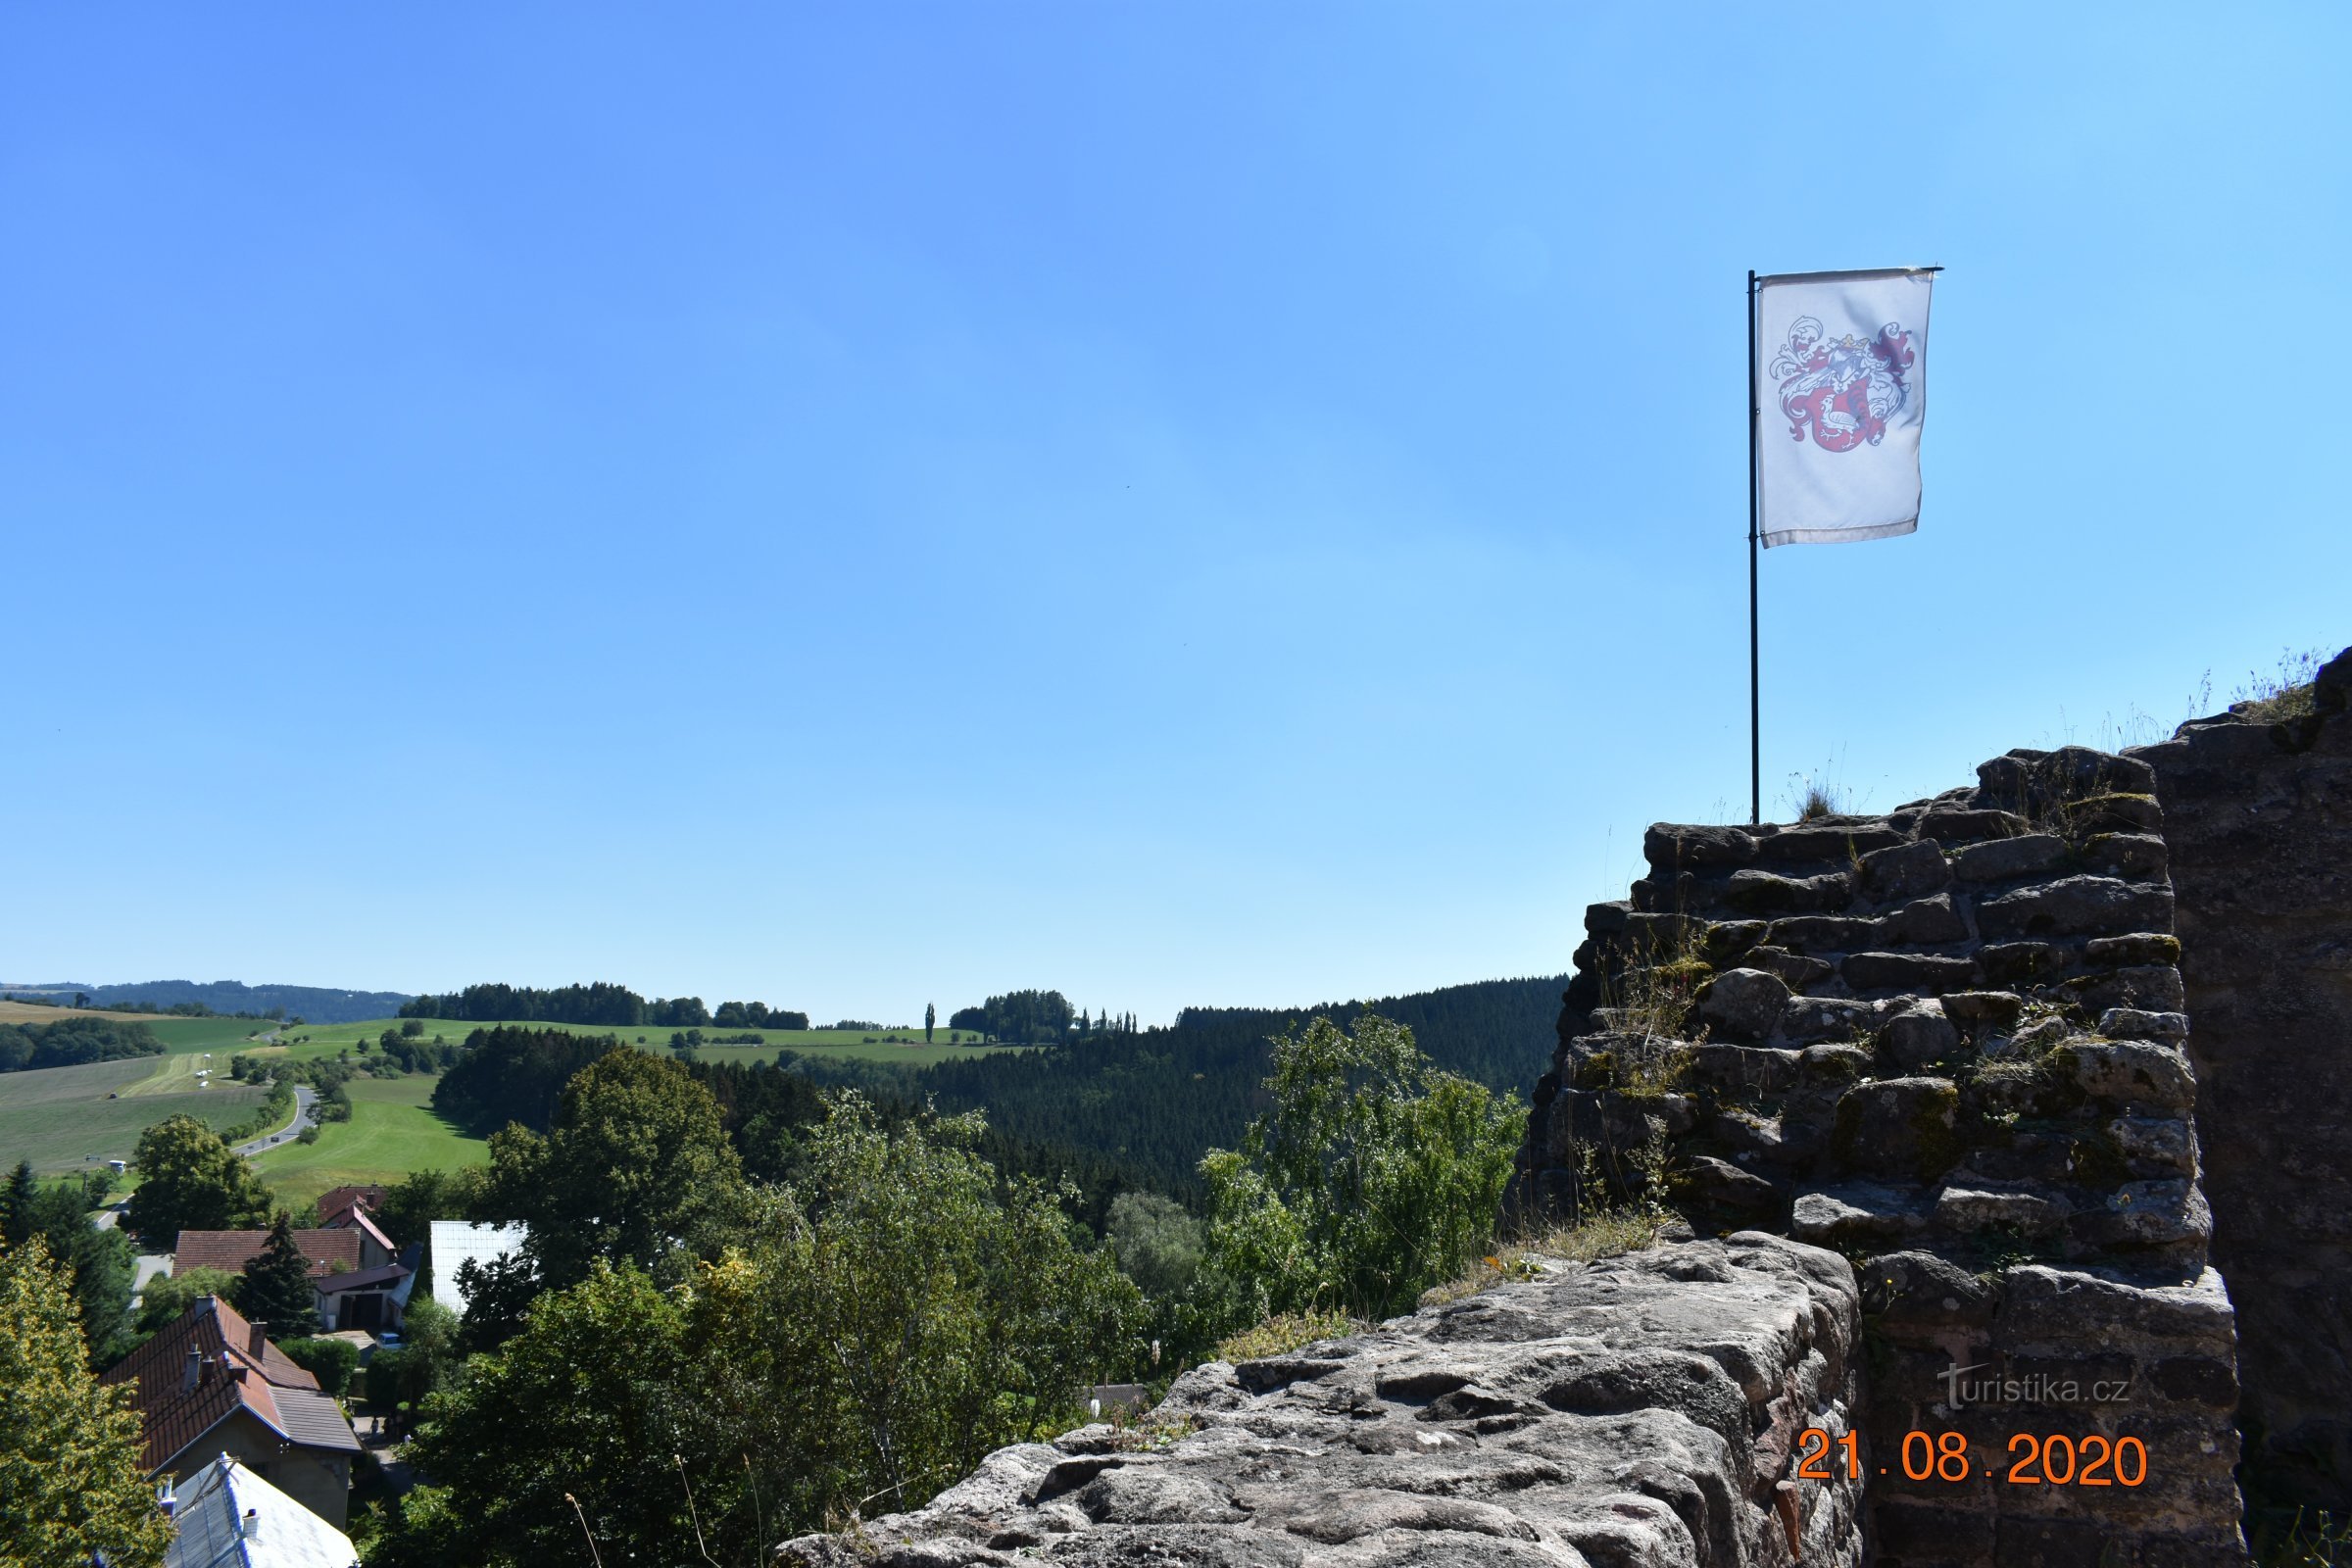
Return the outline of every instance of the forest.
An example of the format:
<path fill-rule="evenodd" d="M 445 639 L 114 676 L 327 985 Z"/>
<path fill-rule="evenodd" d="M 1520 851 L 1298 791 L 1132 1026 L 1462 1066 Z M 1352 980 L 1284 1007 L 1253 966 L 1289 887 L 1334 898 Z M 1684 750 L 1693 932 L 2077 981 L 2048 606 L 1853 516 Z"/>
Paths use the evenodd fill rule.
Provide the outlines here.
<path fill-rule="evenodd" d="M 0 1072 L 56 1067 L 163 1054 L 165 1046 L 145 1023 L 73 1015 L 49 1024 L 0 1024 Z"/>
<path fill-rule="evenodd" d="M 599 982 L 544 990 L 492 983 L 469 986 L 459 992 L 416 997 L 400 1005 L 398 1016 L 474 1022 L 550 1022 L 620 1028 L 723 1026 L 805 1030 L 808 1025 L 807 1012 L 772 1008 L 760 1002 L 724 1002 L 714 1014 L 698 997 L 648 1000 L 624 986 Z"/>

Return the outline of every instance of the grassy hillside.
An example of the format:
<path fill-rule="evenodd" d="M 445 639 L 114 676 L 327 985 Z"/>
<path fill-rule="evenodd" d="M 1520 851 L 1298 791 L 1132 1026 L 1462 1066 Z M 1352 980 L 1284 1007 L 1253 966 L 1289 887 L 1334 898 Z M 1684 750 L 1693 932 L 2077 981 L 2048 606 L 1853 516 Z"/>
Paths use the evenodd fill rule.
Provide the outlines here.
<path fill-rule="evenodd" d="M 925 1046 L 920 1027 L 873 1031 L 704 1029 L 704 1059 L 745 1062 L 772 1060 L 784 1051 L 819 1059 L 875 1061 L 920 1066 L 1027 1048 L 978 1045 L 978 1035 L 938 1028 L 932 1045 Z M 262 1056 L 283 1054 L 298 1060 L 334 1055 L 348 1049 L 357 1060 L 360 1041 L 374 1042 L 386 1028 L 399 1028 L 403 1020 L 377 1019 L 358 1023 L 302 1026 L 285 1031 L 286 1044 L 278 1048 L 241 1047 Z M 673 1030 L 662 1027 L 620 1029 L 600 1025 L 530 1022 L 506 1026 L 557 1030 L 591 1036 L 613 1034 L 648 1051 L 666 1054 Z M 462 1043 L 472 1031 L 501 1025 L 451 1020 L 422 1019 L 424 1037 L 439 1036 Z M 759 1035 L 758 1045 L 718 1045 L 710 1042 L 713 1035 Z"/>
<path fill-rule="evenodd" d="M 192 1058 L 166 1055 L 0 1074 L 0 1167 L 27 1157 L 40 1172 L 78 1170 L 95 1160 L 130 1157 L 140 1132 L 153 1123 L 184 1111 L 220 1129 L 249 1117 L 263 1098 L 261 1090 L 240 1086 L 199 1090 L 191 1073 L 175 1080 L 179 1086 L 160 1093 L 141 1092 L 158 1073 L 173 1073 Z"/>
<path fill-rule="evenodd" d="M 313 1145 L 287 1144 L 256 1157 L 254 1166 L 297 1213 L 306 1212 L 320 1194 L 341 1184 L 393 1183 L 413 1171 L 431 1168 L 452 1169 L 488 1161 L 487 1141 L 466 1136 L 432 1112 L 428 1105 L 436 1077 L 421 1074 L 381 1079 L 355 1078 L 347 1087 L 354 1108 L 349 1122 L 325 1124 Z"/>

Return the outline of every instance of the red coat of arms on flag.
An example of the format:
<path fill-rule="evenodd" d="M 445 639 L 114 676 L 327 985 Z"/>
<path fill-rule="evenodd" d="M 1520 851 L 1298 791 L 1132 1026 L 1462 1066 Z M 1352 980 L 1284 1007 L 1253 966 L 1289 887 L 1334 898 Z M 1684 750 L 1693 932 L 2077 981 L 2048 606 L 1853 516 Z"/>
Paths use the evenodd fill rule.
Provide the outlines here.
<path fill-rule="evenodd" d="M 1789 422 L 1790 438 L 1801 443 L 1809 431 L 1817 446 L 1834 453 L 1882 442 L 1889 418 L 1902 409 L 1911 393 L 1904 374 L 1916 361 L 1909 334 L 1898 323 L 1888 322 L 1867 340 L 1850 334 L 1828 339 L 1819 319 L 1800 316 L 1768 369 L 1780 386 L 1779 406 Z"/>

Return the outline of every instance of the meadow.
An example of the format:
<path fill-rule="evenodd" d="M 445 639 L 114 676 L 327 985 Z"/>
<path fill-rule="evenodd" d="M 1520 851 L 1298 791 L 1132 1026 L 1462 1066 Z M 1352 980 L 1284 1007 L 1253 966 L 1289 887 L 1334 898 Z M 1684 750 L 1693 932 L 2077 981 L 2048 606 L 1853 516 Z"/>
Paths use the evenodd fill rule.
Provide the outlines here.
<path fill-rule="evenodd" d="M 451 1169 L 488 1162 L 487 1141 L 467 1136 L 435 1114 L 429 1104 L 436 1077 L 417 1073 L 381 1079 L 354 1078 L 347 1087 L 354 1112 L 349 1122 L 323 1124 L 315 1144 L 289 1143 L 257 1155 L 252 1163 L 282 1200 L 298 1213 L 307 1212 L 319 1195 L 336 1186 L 396 1182 L 415 1170 Z"/>
<path fill-rule="evenodd" d="M 111 1158 L 129 1158 L 144 1128 L 176 1113 L 192 1114 L 218 1130 L 249 1117 L 264 1097 L 259 1089 L 237 1085 L 199 1090 L 192 1071 L 201 1058 L 185 1054 L 135 1058 L 0 1074 L 0 1166 L 28 1158 L 40 1174 L 79 1170 Z M 160 1076 L 176 1087 L 149 1094 L 145 1089 Z"/>
<path fill-rule="evenodd" d="M 43 1175 L 77 1170 L 106 1159 L 129 1157 L 141 1130 L 171 1115 L 185 1112 L 220 1129 L 248 1117 L 262 1092 L 228 1080 L 232 1055 L 308 1060 L 347 1055 L 357 1065 L 370 1060 L 377 1038 L 403 1020 L 288 1026 L 267 1045 L 251 1038 L 275 1027 L 261 1020 L 95 1013 L 144 1022 L 169 1048 L 164 1055 L 0 1075 L 0 1165 L 28 1157 Z M 486 1146 L 439 1120 L 428 1106 L 435 1076 L 395 1074 L 351 1082 L 354 1115 L 348 1123 L 325 1123 L 316 1144 L 287 1144 L 257 1158 L 257 1168 L 292 1202 L 305 1203 L 335 1184 L 396 1180 L 411 1170 L 479 1163 L 487 1159 Z M 702 1060 L 742 1062 L 774 1061 L 780 1054 L 923 1065 L 1023 1047 L 983 1046 L 975 1033 L 938 1028 L 927 1046 L 919 1028 L 900 1027 L 875 1031 L 704 1029 Z M 673 1029 L 537 1024 L 591 1036 L 612 1034 L 651 1054 L 667 1054 Z M 0 1003 L 0 1021 L 52 1022 L 73 1010 Z M 425 1019 L 423 1034 L 461 1042 L 481 1023 Z M 758 1044 L 713 1044 L 719 1035 L 758 1034 Z M 204 1088 L 198 1072 L 210 1069 L 214 1088 Z"/>
<path fill-rule="evenodd" d="M 872 1031 L 811 1030 L 754 1030 L 703 1028 L 702 1059 L 739 1062 L 771 1061 L 784 1052 L 809 1057 L 896 1062 L 917 1066 L 1024 1047 L 983 1045 L 977 1033 L 937 1028 L 931 1045 L 924 1044 L 920 1027 L 902 1027 Z M 382 1019 L 334 1025 L 305 1025 L 286 1030 L 282 1046 L 241 1048 L 265 1058 L 280 1054 L 299 1060 L 334 1055 L 348 1049 L 358 1060 L 360 1042 L 374 1043 L 386 1028 L 398 1028 L 405 1020 Z M 653 1026 L 621 1029 L 614 1026 L 530 1023 L 513 1026 L 561 1030 L 589 1036 L 613 1035 L 656 1054 L 667 1054 L 671 1036 L 682 1031 Z M 453 1020 L 423 1019 L 423 1035 L 461 1042 L 475 1029 L 500 1026 Z M 759 1035 L 760 1044 L 722 1045 L 713 1043 L 712 1036 Z"/>

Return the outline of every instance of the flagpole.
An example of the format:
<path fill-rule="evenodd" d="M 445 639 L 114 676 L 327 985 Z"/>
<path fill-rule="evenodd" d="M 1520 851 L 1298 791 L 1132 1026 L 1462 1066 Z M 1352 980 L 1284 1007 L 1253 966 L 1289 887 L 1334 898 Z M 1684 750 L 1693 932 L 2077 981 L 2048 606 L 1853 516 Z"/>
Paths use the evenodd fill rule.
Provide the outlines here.
<path fill-rule="evenodd" d="M 1758 524 L 1759 520 L 1758 435 L 1760 409 L 1757 400 L 1757 274 L 1750 269 L 1747 274 L 1748 395 L 1749 571 L 1751 766 L 1751 825 L 1760 824 L 1760 689 L 1758 624 Z"/>

